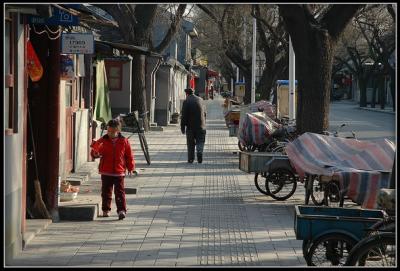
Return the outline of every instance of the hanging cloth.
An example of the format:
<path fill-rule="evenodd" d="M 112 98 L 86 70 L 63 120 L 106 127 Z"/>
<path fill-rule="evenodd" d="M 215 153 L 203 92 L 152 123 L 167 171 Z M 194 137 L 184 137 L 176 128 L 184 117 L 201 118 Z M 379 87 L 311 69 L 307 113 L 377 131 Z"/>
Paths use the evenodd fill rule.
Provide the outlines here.
<path fill-rule="evenodd" d="M 37 82 L 38 81 L 42 78 L 43 74 L 43 68 L 35 51 L 30 41 L 28 39 L 27 44 L 27 70 L 30 77 L 33 82 Z"/>
<path fill-rule="evenodd" d="M 109 90 L 106 73 L 105 62 L 104 60 L 98 60 L 96 68 L 96 99 L 95 106 L 94 119 L 103 123 L 107 123 L 108 121 L 112 119 L 111 107 L 110 102 L 109 94 Z"/>

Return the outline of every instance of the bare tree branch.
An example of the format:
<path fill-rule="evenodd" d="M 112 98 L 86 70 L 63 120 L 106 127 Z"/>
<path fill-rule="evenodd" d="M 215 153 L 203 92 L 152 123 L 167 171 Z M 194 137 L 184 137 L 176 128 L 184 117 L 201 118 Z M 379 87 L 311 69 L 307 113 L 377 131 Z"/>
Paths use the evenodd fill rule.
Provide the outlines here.
<path fill-rule="evenodd" d="M 155 51 L 160 53 L 167 48 L 172 38 L 173 38 L 177 31 L 178 26 L 180 23 L 182 19 L 182 17 L 186 8 L 186 4 L 180 4 L 177 10 L 175 17 L 172 21 L 169 29 L 166 35 L 159 45 L 155 48 Z"/>
<path fill-rule="evenodd" d="M 331 37 L 335 40 L 339 39 L 339 34 L 342 33 L 345 28 L 354 16 L 364 5 L 350 5 L 337 4 L 331 6 L 321 20 L 322 25 L 325 25 L 327 28 Z"/>
<path fill-rule="evenodd" d="M 388 11 L 391 16 L 393 20 L 393 22 L 396 22 L 396 16 L 395 11 L 392 4 L 387 4 L 386 6 Z"/>

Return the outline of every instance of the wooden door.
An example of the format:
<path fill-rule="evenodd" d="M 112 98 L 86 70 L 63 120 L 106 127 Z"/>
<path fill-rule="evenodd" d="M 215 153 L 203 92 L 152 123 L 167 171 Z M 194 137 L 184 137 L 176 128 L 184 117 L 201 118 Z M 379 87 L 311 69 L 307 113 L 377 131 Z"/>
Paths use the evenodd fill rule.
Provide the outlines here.
<path fill-rule="evenodd" d="M 73 99 L 74 85 L 72 80 L 67 80 L 65 83 L 65 96 L 65 133 L 66 131 L 65 138 L 66 139 L 65 164 L 64 172 L 67 176 L 73 169 L 73 146 L 74 148 L 73 140 L 74 136 L 73 115 Z"/>

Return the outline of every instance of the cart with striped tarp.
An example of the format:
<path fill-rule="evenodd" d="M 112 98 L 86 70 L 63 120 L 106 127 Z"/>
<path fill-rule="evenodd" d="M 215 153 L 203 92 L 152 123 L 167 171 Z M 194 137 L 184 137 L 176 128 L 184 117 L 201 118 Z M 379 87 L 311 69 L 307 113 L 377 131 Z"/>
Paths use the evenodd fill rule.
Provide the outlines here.
<path fill-rule="evenodd" d="M 310 198 L 315 205 L 343 206 L 345 196 L 365 208 L 376 208 L 378 192 L 380 188 L 389 188 L 394 158 L 395 147 L 393 143 L 386 139 L 374 141 L 362 141 L 355 139 L 342 138 L 310 133 L 305 133 L 285 146 L 286 155 L 266 153 L 241 152 L 239 158 L 239 169 L 249 173 L 255 172 L 255 183 L 260 192 L 270 196 L 277 200 L 285 200 L 292 196 L 299 181 L 305 184 L 305 205 L 309 203 Z"/>

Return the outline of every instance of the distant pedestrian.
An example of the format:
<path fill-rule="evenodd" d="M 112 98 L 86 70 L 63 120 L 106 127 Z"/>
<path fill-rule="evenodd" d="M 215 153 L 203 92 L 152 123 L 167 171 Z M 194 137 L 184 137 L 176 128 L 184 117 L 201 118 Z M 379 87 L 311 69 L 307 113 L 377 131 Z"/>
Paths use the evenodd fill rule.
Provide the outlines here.
<path fill-rule="evenodd" d="M 189 88 L 184 90 L 187 95 L 186 100 L 183 102 L 181 116 L 181 130 L 182 134 L 186 133 L 188 154 L 188 163 L 193 163 L 194 159 L 194 152 L 196 146 L 197 155 L 197 159 L 198 163 L 202 163 L 203 159 L 203 152 L 205 141 L 206 131 L 205 122 L 206 114 L 202 98 L 197 96 L 193 94 L 193 89 Z"/>
<path fill-rule="evenodd" d="M 121 125 L 119 121 L 114 119 L 107 122 L 107 134 L 102 137 L 98 140 L 93 142 L 92 146 L 91 154 L 93 158 L 100 158 L 99 170 L 99 174 L 101 174 L 102 186 L 102 205 L 103 217 L 108 217 L 111 210 L 112 194 L 113 186 L 118 215 L 120 220 L 125 218 L 126 214 L 126 203 L 124 181 L 126 170 L 128 171 L 128 175 L 131 175 L 135 168 L 134 156 L 127 138 L 126 138 L 120 133 L 121 129 Z"/>

